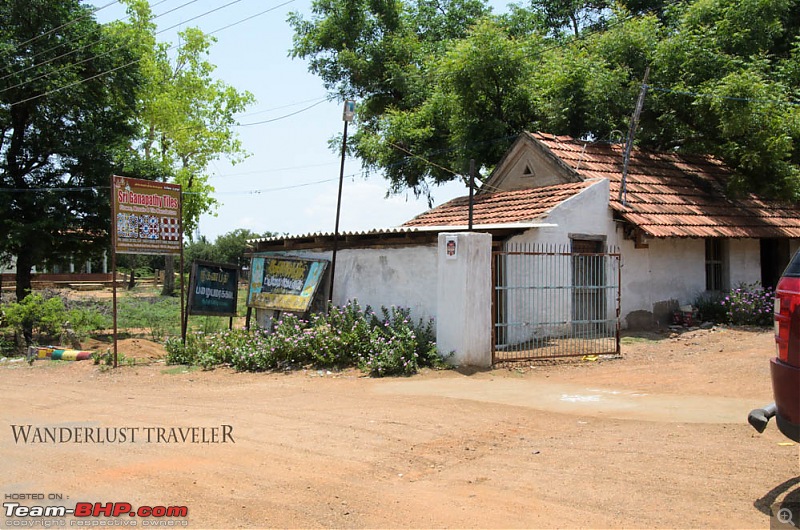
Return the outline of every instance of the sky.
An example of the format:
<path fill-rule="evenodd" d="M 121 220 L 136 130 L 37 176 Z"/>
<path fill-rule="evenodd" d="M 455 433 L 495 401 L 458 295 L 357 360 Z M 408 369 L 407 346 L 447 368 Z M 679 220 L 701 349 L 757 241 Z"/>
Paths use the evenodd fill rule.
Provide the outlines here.
<path fill-rule="evenodd" d="M 268 121 L 260 124 L 237 127 L 244 149 L 250 154 L 245 161 L 233 165 L 223 158 L 210 166 L 211 183 L 216 190 L 214 196 L 220 203 L 214 215 L 202 215 L 196 236 L 205 236 L 211 242 L 221 235 L 242 227 L 260 234 L 267 231 L 293 235 L 334 231 L 341 158 L 341 151 L 329 149 L 329 139 L 343 132 L 342 103 L 324 101 L 327 95 L 321 80 L 309 72 L 306 60 L 289 58 L 293 32 L 286 20 L 289 13 L 295 11 L 311 19 L 311 0 L 150 0 L 160 32 L 158 40 L 177 44 L 177 31 L 185 27 L 198 27 L 207 33 L 232 25 L 213 34 L 217 41 L 211 49 L 210 61 L 217 66 L 215 77 L 240 90 L 251 91 L 257 101 L 237 118 L 240 124 Z M 412 191 L 387 197 L 388 182 L 378 172 L 365 179 L 359 160 L 348 157 L 345 163 L 341 213 L 339 228 L 341 232 L 395 227 L 428 209 L 427 199 L 415 197 Z M 109 0 L 92 0 L 89 4 L 99 8 L 95 15 L 100 23 L 127 17 L 123 7 Z M 455 181 L 432 189 L 434 206 L 468 193 L 464 183 Z M 350 124 L 349 133 L 355 132 L 357 124 Z M 175 30 L 166 29 L 181 24 Z"/>

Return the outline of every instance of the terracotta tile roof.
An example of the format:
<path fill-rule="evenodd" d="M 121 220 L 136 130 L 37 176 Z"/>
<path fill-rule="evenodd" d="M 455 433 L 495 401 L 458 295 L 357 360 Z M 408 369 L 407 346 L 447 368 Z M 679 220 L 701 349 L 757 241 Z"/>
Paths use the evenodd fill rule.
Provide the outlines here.
<path fill-rule="evenodd" d="M 607 178 L 610 182 L 610 206 L 626 220 L 637 226 L 652 237 L 712 237 L 745 238 L 800 237 L 800 209 L 799 205 L 776 201 L 763 200 L 752 194 L 734 199 L 727 198 L 724 191 L 731 172 L 724 163 L 710 156 L 684 155 L 633 149 L 628 170 L 626 204 L 620 203 L 619 196 L 622 171 L 623 145 L 595 144 L 539 133 L 528 133 L 584 178 Z"/>
<path fill-rule="evenodd" d="M 554 207 L 595 183 L 593 180 L 585 182 L 562 184 L 537 188 L 477 195 L 474 199 L 473 214 L 473 223 L 477 225 L 516 223 L 541 219 Z M 418 226 L 462 226 L 468 224 L 468 197 L 459 197 L 421 214 L 402 225 L 407 227 Z"/>

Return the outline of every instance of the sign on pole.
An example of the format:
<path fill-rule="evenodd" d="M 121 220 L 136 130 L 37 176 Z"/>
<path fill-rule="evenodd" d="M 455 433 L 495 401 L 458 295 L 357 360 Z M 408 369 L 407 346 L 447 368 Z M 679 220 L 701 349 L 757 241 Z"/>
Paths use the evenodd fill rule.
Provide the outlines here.
<path fill-rule="evenodd" d="M 181 228 L 181 185 L 114 176 L 112 193 L 113 219 L 116 228 L 114 232 L 113 245 L 116 253 L 137 254 L 165 254 L 178 255 L 182 253 Z"/>
<path fill-rule="evenodd" d="M 179 255 L 181 271 L 183 267 L 182 218 L 181 185 L 117 176 L 111 176 L 111 231 L 112 239 L 113 349 L 114 359 L 113 366 L 117 368 L 117 285 L 116 254 L 140 254 Z M 184 297 L 183 273 L 181 274 L 181 310 L 182 336 L 185 342 Z"/>
<path fill-rule="evenodd" d="M 307 312 L 319 286 L 328 263 L 326 260 L 311 260 L 298 258 L 254 256 L 252 260 L 251 267 L 251 277 L 248 294 L 248 307 L 298 312 Z"/>
<path fill-rule="evenodd" d="M 236 265 L 215 263 L 203 261 L 194 261 L 192 267 L 189 294 L 188 313 L 196 315 L 225 316 L 235 317 L 237 308 L 239 270 Z"/>

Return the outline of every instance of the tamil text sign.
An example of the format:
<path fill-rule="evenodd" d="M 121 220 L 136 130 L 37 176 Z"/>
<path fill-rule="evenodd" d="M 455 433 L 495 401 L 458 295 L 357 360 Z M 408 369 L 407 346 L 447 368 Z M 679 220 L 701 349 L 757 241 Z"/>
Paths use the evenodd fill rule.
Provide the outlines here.
<path fill-rule="evenodd" d="M 252 261 L 250 285 L 248 299 L 248 306 L 257 308 L 301 312 L 308 311 L 317 290 L 320 284 L 328 262 L 323 260 L 312 260 L 296 258 L 280 257 L 255 256 Z"/>
<path fill-rule="evenodd" d="M 238 295 L 238 267 L 234 265 L 220 264 L 195 260 L 192 267 L 188 306 L 189 314 L 220 316 L 236 316 L 236 311 Z"/>
<path fill-rule="evenodd" d="M 113 242 L 116 253 L 143 254 L 180 254 L 182 246 L 181 235 L 181 185 L 113 176 L 112 203 L 113 219 L 116 224 L 115 237 Z"/>

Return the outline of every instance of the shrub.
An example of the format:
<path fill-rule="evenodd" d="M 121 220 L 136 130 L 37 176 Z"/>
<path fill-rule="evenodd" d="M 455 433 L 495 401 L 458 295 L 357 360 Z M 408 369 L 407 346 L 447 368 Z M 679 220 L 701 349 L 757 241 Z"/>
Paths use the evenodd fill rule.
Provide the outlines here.
<path fill-rule="evenodd" d="M 721 300 L 720 304 L 726 309 L 728 320 L 731 324 L 741 325 L 770 326 L 773 321 L 774 301 L 775 293 L 773 289 L 763 287 L 757 282 L 752 284 L 741 284 Z"/>
<path fill-rule="evenodd" d="M 68 324 L 79 340 L 83 340 L 89 336 L 91 332 L 106 329 L 112 326 L 111 319 L 100 313 L 86 309 L 68 309 L 65 315 L 67 320 L 64 324 Z"/>
<path fill-rule="evenodd" d="M 698 311 L 700 321 L 719 323 L 728 322 L 729 319 L 727 309 L 722 303 L 725 297 L 722 293 L 705 293 L 696 298 L 693 305 Z"/>
<path fill-rule="evenodd" d="M 185 345 L 179 337 L 170 337 L 165 342 L 165 349 L 167 353 L 166 360 L 167 364 L 181 364 L 190 365 L 195 364 L 198 356 L 197 342 L 193 334 L 189 334 Z"/>
<path fill-rule="evenodd" d="M 309 365 L 324 368 L 339 368 L 353 365 L 374 376 L 415 374 L 422 366 L 443 367 L 445 362 L 439 356 L 433 337 L 433 321 L 413 323 L 408 308 L 382 308 L 382 318 L 368 308 L 362 310 L 356 301 L 340 308 L 332 308 L 328 315 L 314 314 L 307 321 L 289 313 L 278 321 L 272 333 L 261 330 L 246 331 L 236 330 L 212 334 L 196 333 L 189 335 L 185 347 L 179 340 L 171 339 L 166 342 L 168 364 L 198 364 L 206 368 L 227 363 L 239 371 L 259 371 Z"/>
<path fill-rule="evenodd" d="M 433 322 L 429 321 L 426 325 L 420 320 L 416 325 L 411 321 L 409 309 L 392 307 L 390 311 L 382 307 L 383 320 L 378 321 L 375 312 L 369 312 L 372 319 L 372 331 L 367 352 L 360 355 L 358 359 L 358 367 L 373 376 L 399 375 L 410 375 L 415 373 L 423 366 L 439 367 L 444 364 L 437 351 L 433 337 Z"/>
<path fill-rule="evenodd" d="M 66 320 L 66 314 L 62 300 L 56 297 L 45 299 L 39 294 L 29 294 L 22 301 L 9 303 L 3 309 L 7 324 L 22 334 L 25 329 L 45 335 L 54 336 L 60 332 Z"/>
<path fill-rule="evenodd" d="M 0 357 L 6 357 L 14 355 L 17 351 L 17 347 L 15 342 L 0 334 Z"/>

